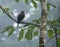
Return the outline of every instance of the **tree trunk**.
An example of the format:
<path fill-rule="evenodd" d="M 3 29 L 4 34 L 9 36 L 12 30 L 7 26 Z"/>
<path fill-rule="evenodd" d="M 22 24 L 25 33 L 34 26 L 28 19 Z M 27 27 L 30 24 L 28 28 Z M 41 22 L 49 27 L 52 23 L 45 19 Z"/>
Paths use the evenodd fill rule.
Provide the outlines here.
<path fill-rule="evenodd" d="M 45 40 L 46 33 L 46 29 L 47 19 L 47 0 L 41 0 L 41 19 L 40 32 L 39 43 L 39 47 L 45 47 L 45 43 L 44 45 L 45 42 L 44 40 Z"/>

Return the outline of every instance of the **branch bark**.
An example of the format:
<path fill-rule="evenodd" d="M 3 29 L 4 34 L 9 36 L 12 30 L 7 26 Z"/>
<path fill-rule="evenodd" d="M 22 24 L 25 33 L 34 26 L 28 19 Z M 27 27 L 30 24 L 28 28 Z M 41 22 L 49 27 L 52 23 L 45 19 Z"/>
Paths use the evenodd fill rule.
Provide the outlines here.
<path fill-rule="evenodd" d="M 0 9 L 11 19 L 16 22 L 18 22 L 12 17 L 11 17 L 10 13 L 5 11 L 3 7 L 1 6 L 3 5 L 0 5 Z M 26 22 L 22 22 L 22 21 L 19 23 L 24 24 L 33 25 L 39 27 L 41 25 L 32 23 Z"/>
<path fill-rule="evenodd" d="M 56 29 L 57 25 L 54 29 L 56 40 L 56 47 L 58 47 L 58 42 L 57 31 L 57 27 Z"/>

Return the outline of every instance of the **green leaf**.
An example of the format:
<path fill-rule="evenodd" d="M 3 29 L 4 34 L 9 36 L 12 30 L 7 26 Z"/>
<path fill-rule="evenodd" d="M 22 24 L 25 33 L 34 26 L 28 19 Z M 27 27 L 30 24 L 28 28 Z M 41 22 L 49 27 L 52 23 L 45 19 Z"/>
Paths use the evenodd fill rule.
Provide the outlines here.
<path fill-rule="evenodd" d="M 4 8 L 4 11 L 9 12 L 10 8 Z M 4 13 L 4 12 L 3 11 L 3 13 Z"/>
<path fill-rule="evenodd" d="M 40 1 L 41 2 L 43 0 L 37 0 L 35 1 Z"/>
<path fill-rule="evenodd" d="M 25 34 L 25 38 L 28 40 L 32 40 L 32 31 L 29 29 L 27 33 Z"/>
<path fill-rule="evenodd" d="M 60 30 L 57 30 L 57 33 L 60 34 Z"/>
<path fill-rule="evenodd" d="M 30 24 L 26 24 L 26 25 L 23 26 L 25 27 L 30 26 L 28 25 Z"/>
<path fill-rule="evenodd" d="M 28 0 L 25 0 L 25 3 L 28 4 Z"/>
<path fill-rule="evenodd" d="M 23 38 L 24 34 L 24 29 L 21 29 L 20 33 L 19 34 L 18 41 L 19 41 Z"/>
<path fill-rule="evenodd" d="M 32 25 L 28 28 L 32 31 L 33 31 L 35 27 L 36 26 L 32 26 Z"/>
<path fill-rule="evenodd" d="M 32 33 L 35 27 L 35 26 L 30 25 L 28 28 L 29 28 L 26 34 L 25 33 L 25 38 L 28 40 L 32 40 Z"/>
<path fill-rule="evenodd" d="M 16 0 L 14 1 L 19 2 L 21 0 Z"/>
<path fill-rule="evenodd" d="M 40 22 L 40 20 L 35 20 L 32 22 L 36 22 L 38 25 Z"/>
<path fill-rule="evenodd" d="M 51 25 L 54 25 L 56 22 L 56 20 L 54 20 L 46 22 Z"/>
<path fill-rule="evenodd" d="M 56 6 L 52 4 L 48 3 L 47 4 L 47 10 L 49 11 L 50 10 L 50 6 L 54 7 L 55 9 L 56 7 Z"/>
<path fill-rule="evenodd" d="M 39 32 L 37 31 L 36 31 L 32 33 L 34 34 L 32 35 L 37 36 Z"/>
<path fill-rule="evenodd" d="M 52 30 L 48 30 L 48 36 L 49 38 L 53 38 L 54 37 L 53 32 Z"/>
<path fill-rule="evenodd" d="M 60 23 L 60 18 L 58 18 L 57 21 L 58 22 Z"/>
<path fill-rule="evenodd" d="M 46 3 L 49 5 L 54 7 L 55 9 L 56 7 L 56 6 L 50 3 Z"/>
<path fill-rule="evenodd" d="M 41 18 L 37 19 L 36 19 L 31 22 L 33 22 L 37 24 L 40 24 L 41 20 Z"/>
<path fill-rule="evenodd" d="M 50 4 L 47 4 L 47 9 L 49 12 L 50 8 Z"/>
<path fill-rule="evenodd" d="M 26 34 L 25 33 L 25 38 L 28 40 L 32 40 L 32 33 L 35 27 L 36 26 L 31 26 L 33 25 L 29 26 L 29 28 Z"/>
<path fill-rule="evenodd" d="M 12 25 L 9 29 L 8 33 L 8 37 L 9 37 L 13 34 L 14 30 L 14 27 Z"/>
<path fill-rule="evenodd" d="M 43 0 L 38 0 L 41 2 Z"/>
<path fill-rule="evenodd" d="M 60 47 L 60 38 L 58 38 L 58 47 Z"/>
<path fill-rule="evenodd" d="M 36 9 L 37 7 L 37 3 L 33 0 L 30 1 L 33 3 L 33 4 Z"/>
<path fill-rule="evenodd" d="M 4 33 L 8 31 L 9 31 L 9 30 L 11 26 L 6 26 L 8 27 L 5 27 L 3 31 L 0 33 Z"/>

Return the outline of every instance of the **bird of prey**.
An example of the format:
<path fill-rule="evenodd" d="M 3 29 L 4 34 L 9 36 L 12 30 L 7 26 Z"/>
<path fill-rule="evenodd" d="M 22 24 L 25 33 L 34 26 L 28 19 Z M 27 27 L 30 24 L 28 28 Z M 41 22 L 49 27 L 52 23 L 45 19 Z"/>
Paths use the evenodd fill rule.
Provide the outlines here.
<path fill-rule="evenodd" d="M 23 20 L 25 16 L 24 11 L 20 11 L 22 12 L 17 16 L 17 29 L 18 27 L 20 22 Z"/>

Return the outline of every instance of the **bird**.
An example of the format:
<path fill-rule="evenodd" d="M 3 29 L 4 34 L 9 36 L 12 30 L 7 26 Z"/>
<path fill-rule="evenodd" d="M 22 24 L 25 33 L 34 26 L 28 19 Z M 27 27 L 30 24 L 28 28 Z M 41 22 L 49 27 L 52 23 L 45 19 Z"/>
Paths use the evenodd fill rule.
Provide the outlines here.
<path fill-rule="evenodd" d="M 24 11 L 20 11 L 22 12 L 19 14 L 18 13 L 17 20 L 17 29 L 19 27 L 19 23 L 23 20 L 25 16 Z"/>

